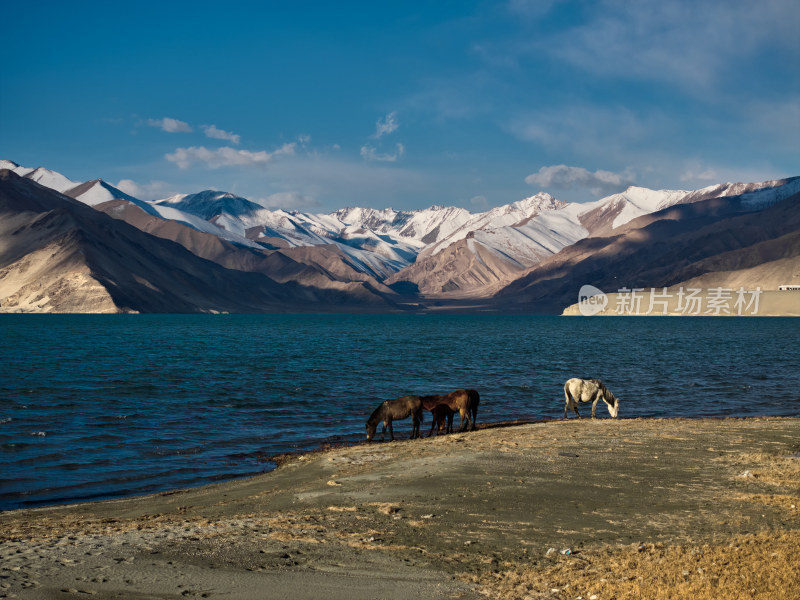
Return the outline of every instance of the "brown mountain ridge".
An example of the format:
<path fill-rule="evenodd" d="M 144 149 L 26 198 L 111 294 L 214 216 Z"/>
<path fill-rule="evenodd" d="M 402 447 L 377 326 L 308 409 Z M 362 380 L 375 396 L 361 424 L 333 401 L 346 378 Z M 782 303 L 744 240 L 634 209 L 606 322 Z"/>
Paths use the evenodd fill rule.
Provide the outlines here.
<path fill-rule="evenodd" d="M 304 286 L 293 281 L 281 283 L 261 273 L 229 269 L 192 253 L 179 243 L 157 237 L 7 170 L 0 171 L 0 312 L 255 312 L 312 311 L 324 306 L 331 310 L 393 311 L 394 306 L 378 295 L 355 297 L 345 291 Z M 205 240 L 209 247 L 216 245 L 212 240 Z"/>
<path fill-rule="evenodd" d="M 585 238 L 544 261 L 495 294 L 490 304 L 499 310 L 542 312 L 558 312 L 577 301 L 580 287 L 589 284 L 609 293 L 624 288 L 656 288 L 673 286 L 705 276 L 707 283 L 713 281 L 708 275 L 720 272 L 729 273 L 781 261 L 782 268 L 771 283 L 783 275 L 784 284 L 799 284 L 800 271 L 800 193 L 759 210 L 754 210 L 738 197 L 717 198 L 673 206 L 636 219 L 605 237 Z M 752 278 L 745 283 L 754 287 L 762 283 Z"/>
<path fill-rule="evenodd" d="M 420 252 L 422 258 L 393 277 L 382 279 L 367 272 L 335 243 L 281 248 L 241 244 L 147 211 L 147 204 L 125 198 L 96 202 L 90 206 L 7 170 L 0 170 L 0 312 L 391 312 L 401 310 L 443 310 L 542 313 L 558 313 L 576 302 L 579 288 L 587 283 L 610 293 L 624 287 L 666 287 L 690 282 L 693 286 L 740 285 L 775 290 L 782 284 L 800 284 L 800 178 L 755 184 L 725 184 L 687 195 L 688 200 L 632 219 L 613 229 L 617 212 L 627 208 L 626 200 L 605 204 L 605 213 L 584 213 L 595 222 L 589 235 L 560 249 L 543 251 L 531 267 L 512 257 L 525 230 L 497 230 L 504 241 L 492 248 L 493 229 L 483 229 L 445 247 L 438 253 Z"/>

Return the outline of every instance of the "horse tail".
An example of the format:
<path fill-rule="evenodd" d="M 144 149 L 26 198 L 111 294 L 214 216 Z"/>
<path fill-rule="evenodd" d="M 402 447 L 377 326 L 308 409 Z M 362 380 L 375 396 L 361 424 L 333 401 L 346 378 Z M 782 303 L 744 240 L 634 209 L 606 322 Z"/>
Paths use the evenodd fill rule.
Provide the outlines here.
<path fill-rule="evenodd" d="M 567 381 L 564 385 L 565 400 L 568 405 L 576 402 L 570 390 L 570 381 Z"/>
<path fill-rule="evenodd" d="M 568 410 L 571 404 L 571 395 L 569 391 L 569 380 L 564 385 L 565 404 L 564 411 L 564 418 L 566 418 Z"/>

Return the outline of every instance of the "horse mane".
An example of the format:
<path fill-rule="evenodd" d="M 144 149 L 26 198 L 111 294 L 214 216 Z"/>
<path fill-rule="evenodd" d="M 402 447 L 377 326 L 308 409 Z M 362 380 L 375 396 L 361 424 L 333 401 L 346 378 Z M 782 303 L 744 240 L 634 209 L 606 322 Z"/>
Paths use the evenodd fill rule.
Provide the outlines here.
<path fill-rule="evenodd" d="M 600 389 L 602 394 L 605 401 L 609 402 L 612 406 L 616 406 L 618 400 L 606 387 L 600 380 L 594 379 L 596 380 L 592 380 L 597 384 Z"/>
<path fill-rule="evenodd" d="M 368 423 L 374 423 L 380 420 L 380 413 L 384 406 L 384 401 L 379 404 L 378 406 L 372 413 L 368 419 Z"/>

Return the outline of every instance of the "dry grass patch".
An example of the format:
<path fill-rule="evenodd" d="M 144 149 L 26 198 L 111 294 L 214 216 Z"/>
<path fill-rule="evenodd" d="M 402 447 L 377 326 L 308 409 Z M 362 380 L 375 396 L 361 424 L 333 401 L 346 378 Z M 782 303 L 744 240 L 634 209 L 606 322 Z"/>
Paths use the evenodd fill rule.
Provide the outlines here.
<path fill-rule="evenodd" d="M 774 455 L 762 453 L 746 453 L 738 455 L 734 463 L 746 467 L 737 477 L 745 480 L 752 479 L 761 483 L 777 486 L 792 486 L 796 492 L 800 490 L 800 458 L 796 455 Z"/>
<path fill-rule="evenodd" d="M 533 564 L 473 579 L 482 585 L 487 595 L 494 598 L 537 599 L 541 598 L 599 600 L 642 598 L 653 600 L 688 598 L 695 600 L 767 600 L 800 596 L 800 531 L 731 537 L 727 543 L 696 545 L 665 545 L 661 544 L 590 550 L 569 556 L 556 555 Z"/>

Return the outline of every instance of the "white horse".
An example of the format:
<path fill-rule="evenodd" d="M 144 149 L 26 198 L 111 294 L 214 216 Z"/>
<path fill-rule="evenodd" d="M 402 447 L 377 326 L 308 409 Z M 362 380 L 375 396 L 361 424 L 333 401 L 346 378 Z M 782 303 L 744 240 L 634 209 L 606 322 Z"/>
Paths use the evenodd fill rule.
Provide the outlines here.
<path fill-rule="evenodd" d="M 612 418 L 617 418 L 619 410 L 619 399 L 612 394 L 599 379 L 589 379 L 571 378 L 564 384 L 565 401 L 564 418 L 567 418 L 567 412 L 569 408 L 573 409 L 576 415 L 580 418 L 578 410 L 578 402 L 592 402 L 592 408 L 591 417 L 595 419 L 596 407 L 598 402 L 601 397 L 607 405 L 610 414 Z"/>

